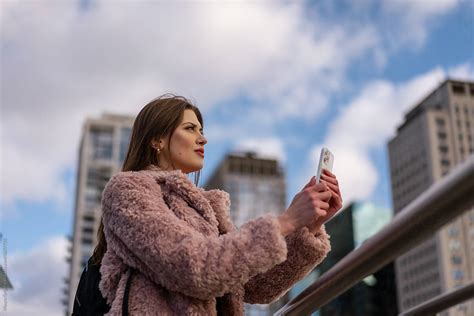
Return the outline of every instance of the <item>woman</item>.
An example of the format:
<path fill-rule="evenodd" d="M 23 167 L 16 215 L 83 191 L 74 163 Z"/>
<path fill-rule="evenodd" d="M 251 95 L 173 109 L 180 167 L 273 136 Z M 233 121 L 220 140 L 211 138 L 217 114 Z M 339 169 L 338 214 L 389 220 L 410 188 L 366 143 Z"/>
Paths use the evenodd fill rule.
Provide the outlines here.
<path fill-rule="evenodd" d="M 130 266 L 136 271 L 129 286 L 128 311 L 132 315 L 243 315 L 243 302 L 267 304 L 278 299 L 322 261 L 331 248 L 323 224 L 341 208 L 342 203 L 336 177 L 327 171 L 322 182 L 316 185 L 314 177 L 294 198 L 289 208 L 279 215 L 267 214 L 243 224 L 238 230 L 230 220 L 228 193 L 220 190 L 206 191 L 196 186 L 204 159 L 204 147 L 207 141 L 203 134 L 203 122 L 199 109 L 182 97 L 166 95 L 147 104 L 138 115 L 134 124 L 128 152 L 121 172 L 111 178 L 103 191 L 102 202 L 103 212 L 98 244 L 93 255 L 94 262 L 101 263 L 100 271 L 102 276 L 99 287 L 111 308 L 107 315 L 121 315 L 124 294 Z M 194 185 L 186 175 L 193 172 L 197 172 Z"/>

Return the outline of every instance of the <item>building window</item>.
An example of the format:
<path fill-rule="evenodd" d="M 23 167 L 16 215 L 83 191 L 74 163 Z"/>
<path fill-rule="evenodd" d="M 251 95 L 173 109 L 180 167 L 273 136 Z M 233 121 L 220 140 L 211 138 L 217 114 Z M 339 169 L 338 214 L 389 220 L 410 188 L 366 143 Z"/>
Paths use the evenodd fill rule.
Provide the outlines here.
<path fill-rule="evenodd" d="M 82 233 L 89 234 L 93 234 L 93 228 L 89 227 L 83 227 L 82 231 L 84 232 Z"/>
<path fill-rule="evenodd" d="M 438 132 L 438 138 L 443 140 L 447 138 L 447 134 L 444 132 Z"/>
<path fill-rule="evenodd" d="M 453 270 L 452 272 L 454 280 L 459 280 L 459 281 L 464 279 L 464 271 L 456 269 L 457 270 Z"/>
<path fill-rule="evenodd" d="M 455 251 L 460 249 L 461 247 L 460 241 L 456 240 L 450 240 L 449 244 L 448 246 L 451 251 Z"/>
<path fill-rule="evenodd" d="M 84 237 L 82 239 L 82 243 L 88 245 L 92 244 L 92 239 Z"/>
<path fill-rule="evenodd" d="M 87 180 L 86 182 L 87 186 L 92 187 L 103 187 L 108 181 L 111 175 L 111 171 L 110 168 L 106 167 L 100 167 L 98 168 L 94 167 L 90 167 L 87 172 Z"/>
<path fill-rule="evenodd" d="M 469 222 L 472 224 L 474 224 L 474 211 L 470 211 L 468 214 Z M 472 227 L 471 230 L 473 233 L 474 236 L 474 227 Z"/>
<path fill-rule="evenodd" d="M 120 142 L 119 157 L 119 161 L 122 163 L 124 161 L 129 145 L 131 134 L 131 128 L 127 127 L 125 127 L 120 129 Z"/>
<path fill-rule="evenodd" d="M 92 253 L 94 249 L 94 248 L 92 244 L 83 244 L 81 245 L 82 247 L 82 253 L 86 255 L 88 255 Z"/>
<path fill-rule="evenodd" d="M 85 192 L 85 198 L 86 208 L 90 209 L 94 208 L 100 204 L 103 190 L 105 186 L 111 175 L 111 169 L 107 167 L 90 167 L 87 171 L 87 176 Z"/>
<path fill-rule="evenodd" d="M 83 220 L 86 222 L 90 222 L 88 223 L 93 222 L 94 222 L 94 218 L 93 216 L 85 215 L 83 218 Z"/>
<path fill-rule="evenodd" d="M 85 207 L 90 210 L 93 209 L 99 205 L 100 205 L 101 199 L 101 192 L 95 188 L 87 187 L 86 186 L 85 195 Z"/>
<path fill-rule="evenodd" d="M 113 129 L 109 128 L 106 129 L 98 127 L 91 128 L 92 156 L 93 159 L 105 159 L 109 160 L 112 158 L 113 146 Z"/>
<path fill-rule="evenodd" d="M 443 166 L 447 166 L 446 167 L 450 165 L 450 161 L 446 159 L 442 159 L 441 161 L 441 165 Z"/>
<path fill-rule="evenodd" d="M 452 87 L 452 92 L 455 94 L 464 94 L 465 92 L 465 88 L 463 84 L 453 84 Z"/>
<path fill-rule="evenodd" d="M 456 226 L 450 226 L 448 229 L 448 233 L 450 237 L 457 237 L 459 234 L 459 228 Z"/>
<path fill-rule="evenodd" d="M 444 127 L 445 125 L 445 120 L 442 118 L 437 118 L 436 121 L 436 125 L 437 123 L 438 127 Z"/>
<path fill-rule="evenodd" d="M 463 312 L 467 312 L 468 308 L 466 304 L 467 303 L 462 303 L 458 305 L 458 310 Z"/>
<path fill-rule="evenodd" d="M 453 255 L 452 257 L 451 255 L 451 261 L 452 263 L 457 265 L 462 264 L 462 257 L 457 255 Z"/>
<path fill-rule="evenodd" d="M 446 145 L 443 145 L 439 146 L 439 148 L 440 152 L 444 154 L 448 153 L 448 147 Z"/>

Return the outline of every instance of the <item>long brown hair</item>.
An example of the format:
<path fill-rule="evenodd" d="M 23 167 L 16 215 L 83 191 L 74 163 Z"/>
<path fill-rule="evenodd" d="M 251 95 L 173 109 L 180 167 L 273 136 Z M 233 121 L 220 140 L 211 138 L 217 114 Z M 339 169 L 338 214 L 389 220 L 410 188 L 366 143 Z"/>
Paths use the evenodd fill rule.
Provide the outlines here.
<path fill-rule="evenodd" d="M 171 137 L 174 132 L 181 122 L 186 109 L 193 110 L 202 127 L 204 127 L 202 116 L 198 108 L 187 99 L 183 97 L 170 94 L 165 94 L 149 102 L 138 114 L 134 122 L 131 136 L 127 153 L 122 167 L 122 171 L 137 171 L 142 170 L 151 164 L 158 165 L 158 156 L 155 149 L 151 145 L 152 140 L 158 140 L 164 137 Z M 104 232 L 103 220 L 101 220 L 97 233 L 98 243 L 93 252 L 92 259 L 94 264 L 99 265 L 107 249 L 107 245 Z M 194 182 L 198 186 L 200 175 L 200 171 L 196 171 Z M 170 148 L 170 142 L 168 142 L 168 153 Z M 173 168 L 174 168 L 173 162 L 171 161 Z"/>

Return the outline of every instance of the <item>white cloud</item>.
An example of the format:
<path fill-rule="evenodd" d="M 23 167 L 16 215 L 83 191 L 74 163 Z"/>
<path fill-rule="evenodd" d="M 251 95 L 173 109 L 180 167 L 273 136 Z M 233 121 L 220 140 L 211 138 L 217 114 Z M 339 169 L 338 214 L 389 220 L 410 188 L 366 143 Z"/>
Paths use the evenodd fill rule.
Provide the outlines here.
<path fill-rule="evenodd" d="M 314 120 L 327 109 L 330 99 L 348 85 L 345 72 L 354 62 L 372 56 L 376 65 L 382 67 L 387 61 L 380 30 L 372 23 L 351 22 L 339 24 L 326 20 L 315 12 L 308 18 L 304 5 L 267 2 L 198 2 L 120 2 L 100 1 L 90 2 L 86 10 L 77 10 L 80 6 L 76 1 L 52 2 L 8 1 L 2 4 L 2 53 L 0 57 L 2 70 L 1 93 L 1 203 L 6 206 L 18 199 L 33 201 L 51 200 L 62 203 L 65 198 L 61 173 L 76 164 L 81 126 L 87 116 L 98 116 L 102 111 L 135 114 L 151 99 L 165 92 L 182 94 L 196 101 L 205 114 L 215 105 L 240 96 L 248 97 L 252 106 L 246 113 L 246 124 L 264 127 L 296 118 Z M 440 15 L 441 9 L 430 9 L 430 16 Z M 225 138 L 224 134 L 212 133 L 219 139 Z M 237 131 L 243 127 L 239 126 L 226 130 Z"/>
<path fill-rule="evenodd" d="M 369 83 L 363 88 L 358 96 L 341 109 L 334 121 L 330 124 L 328 133 L 322 143 L 313 146 L 308 159 L 308 170 L 313 170 L 313 174 L 319 157 L 319 152 L 322 146 L 328 147 L 335 154 L 334 171 L 338 178 L 344 202 L 347 206 L 350 201 L 368 199 L 376 189 L 380 176 L 370 157 L 371 151 L 378 150 L 385 147 L 388 140 L 395 132 L 397 126 L 402 122 L 404 114 L 425 96 L 440 84 L 445 77 L 445 72 L 439 67 L 405 82 L 398 84 L 383 80 L 374 81 Z"/>
<path fill-rule="evenodd" d="M 2 117 L 1 128 L 2 158 L 1 200 L 4 205 L 19 199 L 34 201 L 48 200 L 63 201 L 64 195 L 61 173 L 76 162 L 81 126 L 86 116 L 98 116 L 102 111 L 136 113 L 147 101 L 166 91 L 179 93 L 198 101 L 198 105 L 206 112 L 216 101 L 229 99 L 241 93 L 249 96 L 256 104 L 257 111 L 252 116 L 255 122 L 273 112 L 275 116 L 270 123 L 290 117 L 314 118 L 326 108 L 329 94 L 341 84 L 346 69 L 353 60 L 360 57 L 377 42 L 377 34 L 372 26 L 348 29 L 335 25 L 325 25 L 304 18 L 304 9 L 301 4 L 261 3 L 214 3 L 94 2 L 87 10 L 79 11 L 77 2 L 19 2 L 2 3 L 2 78 Z M 339 49 L 342 41 L 347 49 Z"/>
<path fill-rule="evenodd" d="M 438 18 L 444 14 L 446 14 L 455 9 L 460 4 L 460 0 L 438 0 L 424 1 L 399 0 L 395 1 L 385 1 L 381 2 L 384 13 L 383 17 L 387 22 L 392 24 L 392 27 L 387 29 L 387 33 L 388 45 L 390 42 L 394 45 L 389 45 L 393 48 L 397 48 L 405 46 L 417 48 L 423 47 L 428 35 L 429 26 L 435 23 Z"/>
<path fill-rule="evenodd" d="M 64 298 L 62 292 L 64 285 L 63 277 L 67 276 L 67 264 L 65 260 L 67 252 L 67 241 L 64 237 L 58 236 L 43 241 L 29 251 L 13 253 L 8 256 L 8 274 L 14 289 L 8 292 L 7 315 L 64 315 L 64 310 L 60 301 Z"/>
<path fill-rule="evenodd" d="M 383 4 L 386 9 L 396 11 L 396 12 L 403 11 L 407 11 L 412 14 L 417 14 L 420 18 L 425 18 L 429 16 L 437 15 L 445 13 L 451 10 L 459 4 L 459 0 L 447 0 L 425 1 L 398 0 L 396 1 L 384 1 Z"/>
<path fill-rule="evenodd" d="M 262 137 L 260 138 L 252 138 L 242 139 L 237 142 L 234 149 L 237 151 L 252 151 L 258 154 L 259 157 L 266 158 L 277 158 L 280 162 L 285 163 L 287 158 L 285 152 L 284 145 L 281 139 L 273 137 Z"/>
<path fill-rule="evenodd" d="M 314 120 L 327 109 L 329 98 L 344 87 L 346 70 L 352 62 L 371 52 L 379 42 L 378 34 L 372 25 L 368 25 L 346 28 L 340 25 L 320 25 L 316 24 L 311 32 L 307 31 L 301 34 L 300 38 L 294 38 L 286 43 L 282 50 L 288 52 L 276 63 L 270 65 L 263 74 L 254 81 L 249 81 L 247 91 L 254 98 L 256 105 L 252 110 L 251 117 L 261 124 L 269 125 L 279 121 L 295 118 Z M 343 42 L 345 49 L 340 49 Z"/>
<path fill-rule="evenodd" d="M 445 78 L 445 72 L 440 68 L 436 68 L 429 72 L 416 77 L 404 83 L 396 84 L 382 80 L 369 82 L 362 90 L 360 94 L 352 101 L 348 105 L 343 107 L 337 118 L 331 124 L 329 131 L 329 139 L 331 143 L 365 149 L 383 144 L 390 135 L 394 132 L 396 124 L 401 123 L 403 113 L 412 107 L 440 83 Z"/>
<path fill-rule="evenodd" d="M 474 79 L 474 65 L 470 63 L 466 62 L 466 63 L 461 64 L 454 67 L 448 70 L 448 76 L 453 79 L 460 80 L 469 80 L 473 81 Z"/>

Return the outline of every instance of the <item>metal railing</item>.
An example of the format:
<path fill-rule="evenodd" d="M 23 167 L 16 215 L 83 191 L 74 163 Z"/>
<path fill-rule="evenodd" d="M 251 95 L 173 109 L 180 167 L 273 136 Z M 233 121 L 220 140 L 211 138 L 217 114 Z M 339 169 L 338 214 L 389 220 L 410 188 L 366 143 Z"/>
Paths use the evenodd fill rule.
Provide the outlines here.
<path fill-rule="evenodd" d="M 470 298 L 474 297 L 474 282 L 456 289 L 440 295 L 430 299 L 425 302 L 406 311 L 398 315 L 401 316 L 430 316 L 443 311 L 448 307 L 453 306 L 466 300 Z"/>
<path fill-rule="evenodd" d="M 358 248 L 352 251 L 301 293 L 277 311 L 275 315 L 307 315 L 328 303 L 366 277 L 372 274 L 401 255 L 431 236 L 443 226 L 461 214 L 474 204 L 474 156 L 471 155 L 468 159 L 450 172 L 446 177 L 435 183 L 394 217 L 392 221 L 376 234 L 367 240 Z"/>

